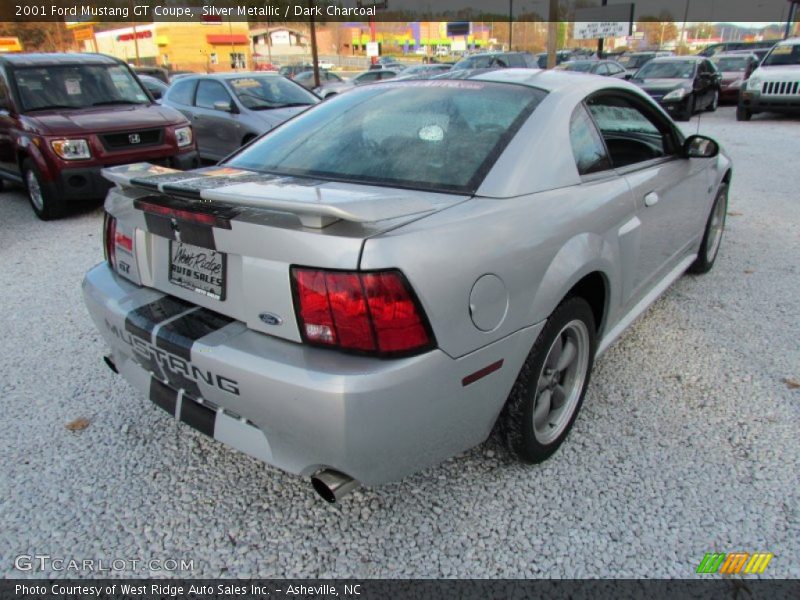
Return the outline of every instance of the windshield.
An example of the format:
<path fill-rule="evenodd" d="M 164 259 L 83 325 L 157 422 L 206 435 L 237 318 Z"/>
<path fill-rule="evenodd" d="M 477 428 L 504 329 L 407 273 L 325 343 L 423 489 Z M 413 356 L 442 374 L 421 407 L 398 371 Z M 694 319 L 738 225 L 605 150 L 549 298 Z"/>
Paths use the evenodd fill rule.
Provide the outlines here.
<path fill-rule="evenodd" d="M 636 79 L 688 79 L 693 77 L 695 68 L 694 62 L 684 61 L 650 61 L 635 74 Z"/>
<path fill-rule="evenodd" d="M 775 46 L 764 59 L 761 65 L 762 66 L 800 65 L 800 44 L 788 45 Z"/>
<path fill-rule="evenodd" d="M 242 104 L 247 108 L 253 110 L 264 110 L 292 106 L 308 105 L 317 103 L 319 99 L 305 89 L 282 77 L 276 76 L 249 76 L 245 77 L 228 79 L 228 83 Z"/>
<path fill-rule="evenodd" d="M 746 56 L 739 57 L 720 57 L 713 59 L 719 71 L 726 72 L 742 72 L 746 71 L 750 59 Z"/>
<path fill-rule="evenodd" d="M 566 63 L 562 64 L 560 68 L 571 71 L 580 72 L 590 72 L 592 68 L 592 63 L 586 62 L 579 62 L 575 63 Z"/>
<path fill-rule="evenodd" d="M 544 97 L 546 92 L 530 87 L 474 81 L 428 80 L 363 87 L 336 97 L 289 121 L 227 161 L 230 166 L 282 175 L 320 178 L 369 184 L 470 193 L 474 192 L 494 162 L 521 125 Z"/>
<path fill-rule="evenodd" d="M 638 68 L 654 57 L 650 56 L 637 56 L 630 55 L 621 57 L 618 61 L 622 66 L 629 70 Z"/>
<path fill-rule="evenodd" d="M 12 72 L 19 94 L 23 112 L 50 109 L 77 109 L 101 105 L 149 104 L 150 100 L 140 85 L 127 68 L 121 65 L 49 65 L 45 67 L 16 68 Z"/>

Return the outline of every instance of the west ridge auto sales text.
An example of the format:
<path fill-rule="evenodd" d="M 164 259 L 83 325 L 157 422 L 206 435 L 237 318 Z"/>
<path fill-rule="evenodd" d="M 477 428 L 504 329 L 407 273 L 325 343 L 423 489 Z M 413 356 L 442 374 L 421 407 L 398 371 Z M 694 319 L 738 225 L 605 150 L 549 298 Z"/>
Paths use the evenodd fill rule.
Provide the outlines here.
<path fill-rule="evenodd" d="M 103 586 L 58 583 L 49 585 L 32 585 L 16 584 L 15 594 L 32 595 L 68 595 L 98 596 L 102 594 L 143 595 L 149 594 L 164 597 L 173 597 L 187 595 L 268 595 L 275 592 L 290 596 L 298 595 L 309 596 L 339 596 L 339 590 L 334 586 L 328 584 L 310 585 L 295 585 L 287 584 L 280 589 L 270 588 L 254 583 L 239 585 L 224 583 L 212 585 L 191 585 L 187 586 L 164 583 L 154 583 L 142 585 L 132 585 L 123 583 Z M 361 594 L 361 585 L 343 585 L 343 596 L 357 596 Z"/>

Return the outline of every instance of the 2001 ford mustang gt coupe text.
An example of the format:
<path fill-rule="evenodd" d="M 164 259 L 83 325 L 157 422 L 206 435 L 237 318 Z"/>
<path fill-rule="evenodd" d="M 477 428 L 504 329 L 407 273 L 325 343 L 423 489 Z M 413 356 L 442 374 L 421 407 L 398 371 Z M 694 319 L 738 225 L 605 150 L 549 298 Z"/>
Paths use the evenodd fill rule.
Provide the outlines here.
<path fill-rule="evenodd" d="M 507 69 L 463 79 L 392 82 L 363 87 L 319 105 L 284 124 L 215 167 L 181 173 L 145 164 L 108 169 L 105 175 L 116 183 L 106 200 L 105 241 L 107 260 L 87 273 L 82 289 L 91 315 L 112 350 L 106 362 L 168 413 L 205 433 L 291 473 L 311 476 L 316 490 L 331 502 L 361 483 L 373 485 L 397 479 L 482 442 L 498 421 L 512 450 L 525 462 L 548 458 L 565 439 L 579 411 L 595 358 L 683 271 L 705 272 L 714 264 L 723 230 L 732 165 L 713 140 L 700 136 L 685 137 L 655 102 L 627 81 L 560 72 Z"/>

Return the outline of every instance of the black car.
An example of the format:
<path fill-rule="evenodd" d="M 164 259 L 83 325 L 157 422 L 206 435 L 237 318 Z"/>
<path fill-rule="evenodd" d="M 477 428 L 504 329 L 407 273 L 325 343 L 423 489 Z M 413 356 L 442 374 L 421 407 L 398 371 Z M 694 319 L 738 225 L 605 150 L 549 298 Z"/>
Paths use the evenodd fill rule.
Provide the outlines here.
<path fill-rule="evenodd" d="M 691 56 L 689 57 L 674 57 L 654 58 L 641 67 L 630 80 L 644 90 L 677 120 L 687 120 L 696 112 L 702 110 L 714 111 L 718 107 L 722 77 L 712 62 L 705 57 Z"/>
<path fill-rule="evenodd" d="M 626 71 L 620 64 L 612 60 L 571 60 L 555 67 L 562 70 L 619 78 L 624 78 Z"/>
<path fill-rule="evenodd" d="M 573 60 L 575 56 L 573 52 L 568 50 L 559 50 L 556 54 L 556 64 L 557 66 L 563 63 Z M 536 55 L 536 63 L 534 66 L 541 69 L 547 69 L 548 55 L 547 51 Z"/>
<path fill-rule="evenodd" d="M 493 52 L 475 54 L 465 57 L 457 62 L 453 67 L 453 71 L 465 69 L 502 68 L 537 68 L 536 62 L 533 56 L 527 52 Z"/>

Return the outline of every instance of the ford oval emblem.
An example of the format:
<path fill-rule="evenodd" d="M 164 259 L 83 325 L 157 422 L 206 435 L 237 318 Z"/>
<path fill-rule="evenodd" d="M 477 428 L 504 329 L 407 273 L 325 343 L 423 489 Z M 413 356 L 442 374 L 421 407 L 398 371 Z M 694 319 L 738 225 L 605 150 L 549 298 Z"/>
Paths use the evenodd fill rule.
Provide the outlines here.
<path fill-rule="evenodd" d="M 282 324 L 282 319 L 278 316 L 272 313 L 267 312 L 259 313 L 259 317 L 265 324 L 275 326 Z"/>

